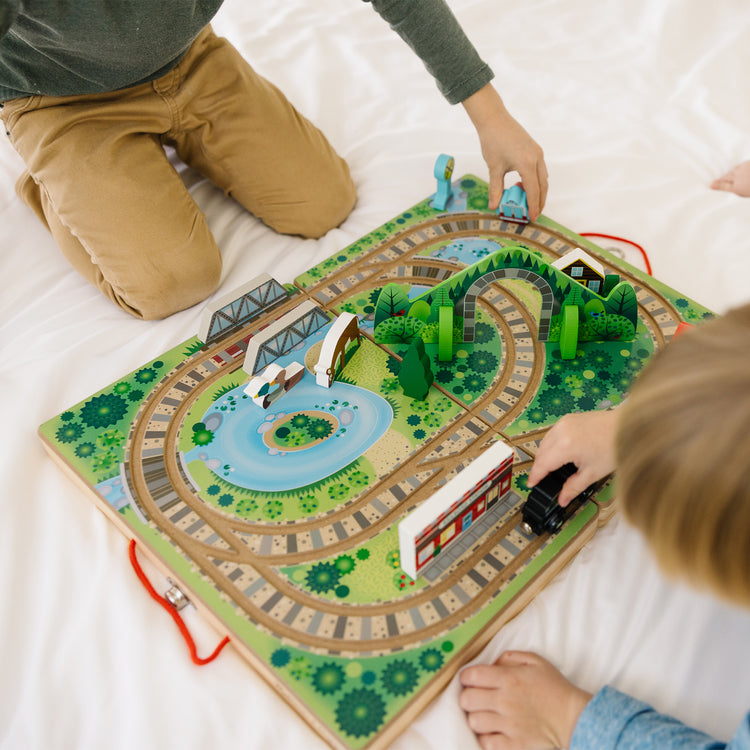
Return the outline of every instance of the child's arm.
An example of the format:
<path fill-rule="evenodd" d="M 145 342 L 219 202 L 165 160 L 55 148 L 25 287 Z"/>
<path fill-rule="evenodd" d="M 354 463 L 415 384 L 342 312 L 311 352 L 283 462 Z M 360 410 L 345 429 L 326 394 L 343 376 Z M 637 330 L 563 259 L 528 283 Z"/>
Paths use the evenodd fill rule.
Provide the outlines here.
<path fill-rule="evenodd" d="M 550 472 L 567 463 L 574 463 L 579 470 L 566 481 L 557 501 L 563 507 L 593 483 L 613 472 L 615 468 L 614 441 L 619 409 L 612 409 L 606 411 L 588 412 L 565 415 L 548 431 L 541 443 L 528 477 L 528 487 L 534 486 Z"/>
<path fill-rule="evenodd" d="M 525 652 L 504 652 L 493 665 L 473 665 L 460 672 L 460 681 L 463 687 L 459 702 L 483 750 L 640 750 L 750 750 L 750 715 L 746 716 L 729 744 L 721 743 L 673 718 L 657 712 L 648 705 L 607 686 L 593 696 L 572 684 L 550 663 L 536 654 Z"/>
<path fill-rule="evenodd" d="M 746 716 L 729 744 L 717 741 L 706 734 L 687 726 L 671 716 L 659 713 L 647 704 L 609 687 L 605 687 L 594 696 L 581 714 L 572 736 L 569 750 L 586 750 L 593 748 L 604 750 L 746 750 L 750 747 L 750 716 Z"/>
<path fill-rule="evenodd" d="M 0 0 L 0 38 L 2 38 L 7 32 L 14 21 L 19 11 L 19 0 Z"/>
<path fill-rule="evenodd" d="M 551 750 L 555 748 L 568 748 L 578 719 L 592 696 L 571 683 L 549 662 L 534 653 L 509 651 L 502 654 L 493 665 L 474 665 L 463 670 L 459 676 L 463 688 L 459 702 L 462 709 L 466 711 L 470 728 L 477 734 L 483 750 Z"/>
<path fill-rule="evenodd" d="M 483 156 L 488 166 L 490 175 L 489 208 L 494 209 L 498 207 L 503 191 L 505 174 L 513 169 L 518 172 L 527 195 L 530 218 L 536 220 L 546 200 L 548 185 L 548 177 L 542 149 L 510 114 L 492 84 L 488 84 L 466 99 L 462 103 L 477 131 Z"/>
<path fill-rule="evenodd" d="M 439 89 L 450 104 L 462 103 L 477 131 L 483 156 L 488 166 L 490 179 L 489 208 L 497 209 L 503 190 L 505 173 L 514 170 L 518 172 L 527 195 L 530 218 L 535 220 L 545 204 L 548 185 L 547 172 L 542 149 L 507 111 L 498 93 L 490 83 L 494 75 L 491 69 L 480 57 L 445 0 L 367 0 L 421 59 L 436 81 Z"/>

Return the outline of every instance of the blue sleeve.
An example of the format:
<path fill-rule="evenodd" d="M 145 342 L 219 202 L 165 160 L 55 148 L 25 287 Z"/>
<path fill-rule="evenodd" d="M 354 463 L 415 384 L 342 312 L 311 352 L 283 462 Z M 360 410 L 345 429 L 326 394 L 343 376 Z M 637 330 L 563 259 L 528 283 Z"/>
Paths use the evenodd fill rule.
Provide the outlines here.
<path fill-rule="evenodd" d="M 582 713 L 575 727 L 569 750 L 684 750 L 750 750 L 750 714 L 746 715 L 732 740 L 727 744 L 715 740 L 703 733 L 688 727 L 676 719 L 657 712 L 649 705 L 628 696 L 610 687 L 604 687 L 592 699 Z"/>
<path fill-rule="evenodd" d="M 487 84 L 494 77 L 491 69 L 480 57 L 447 4 L 444 0 L 366 0 L 420 58 L 429 72 L 435 79 L 439 89 L 449 103 L 455 104 L 463 101 Z"/>

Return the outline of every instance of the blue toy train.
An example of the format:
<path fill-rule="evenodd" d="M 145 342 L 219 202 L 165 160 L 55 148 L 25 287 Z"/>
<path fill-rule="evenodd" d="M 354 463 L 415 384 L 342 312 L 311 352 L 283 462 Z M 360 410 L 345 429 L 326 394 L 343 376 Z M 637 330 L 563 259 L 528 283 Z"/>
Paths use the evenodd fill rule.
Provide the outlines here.
<path fill-rule="evenodd" d="M 498 209 L 498 214 L 504 219 L 515 222 L 525 224 L 529 222 L 528 204 L 526 194 L 522 186 L 518 183 L 504 190 Z"/>

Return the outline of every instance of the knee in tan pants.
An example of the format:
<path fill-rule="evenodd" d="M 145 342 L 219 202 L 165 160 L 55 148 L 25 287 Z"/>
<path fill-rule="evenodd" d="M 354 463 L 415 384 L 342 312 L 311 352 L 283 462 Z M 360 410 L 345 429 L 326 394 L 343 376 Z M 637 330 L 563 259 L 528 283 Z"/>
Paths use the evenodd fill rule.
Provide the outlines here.
<path fill-rule="evenodd" d="M 345 161 L 332 152 L 330 163 L 317 170 L 308 169 L 292 189 L 278 195 L 273 189 L 267 189 L 261 197 L 242 186 L 227 192 L 270 227 L 279 233 L 299 236 L 310 239 L 320 238 L 332 229 L 337 227 L 349 216 L 357 200 L 356 189 Z"/>
<path fill-rule="evenodd" d="M 216 291 L 220 282 L 222 263 L 217 249 L 214 251 L 195 253 L 191 260 L 183 263 L 179 262 L 170 267 L 168 271 L 159 273 L 148 271 L 132 289 L 121 294 L 114 301 L 129 312 L 144 320 L 162 319 L 203 301 Z"/>
<path fill-rule="evenodd" d="M 143 248 L 135 247 L 128 251 L 126 233 L 117 233 L 118 254 L 108 262 L 89 253 L 76 235 L 55 213 L 46 194 L 26 170 L 16 183 L 16 193 L 50 231 L 66 259 L 76 271 L 122 309 L 140 319 L 149 320 L 161 319 L 203 301 L 218 288 L 222 269 L 221 255 L 212 235 L 200 219 L 184 246 L 170 254 L 167 250 L 157 253 L 145 254 Z"/>
<path fill-rule="evenodd" d="M 314 185 L 301 199 L 298 207 L 291 213 L 287 208 L 277 221 L 269 212 L 264 218 L 277 232 L 297 235 L 311 239 L 317 239 L 338 226 L 349 216 L 357 200 L 356 190 L 345 163 L 340 175 L 336 175 L 336 179 L 326 182 L 326 190 L 316 190 Z"/>

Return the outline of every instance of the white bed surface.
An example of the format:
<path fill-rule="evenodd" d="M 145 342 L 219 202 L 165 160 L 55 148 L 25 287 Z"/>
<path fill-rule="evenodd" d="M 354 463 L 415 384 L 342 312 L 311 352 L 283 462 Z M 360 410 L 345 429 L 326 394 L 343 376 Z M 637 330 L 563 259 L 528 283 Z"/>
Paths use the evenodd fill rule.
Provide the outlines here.
<path fill-rule="evenodd" d="M 47 456 L 36 434 L 36 426 L 193 334 L 200 320 L 200 305 L 160 322 L 143 323 L 126 316 L 75 275 L 29 210 L 16 199 L 12 186 L 23 165 L 4 138 L 0 138 L 0 391 L 2 398 L 0 569 L 0 746 L 5 750 L 153 748 L 323 748 L 324 744 L 230 648 L 209 667 L 194 667 L 170 619 L 148 598 L 129 567 L 126 540 Z M 496 85 L 509 108 L 545 149 L 551 186 L 545 214 L 571 229 L 622 235 L 646 246 L 656 277 L 719 313 L 750 298 L 750 200 L 708 190 L 710 181 L 750 154 L 750 99 L 745 94 L 750 68 L 750 6 L 742 0 L 708 3 L 703 0 L 526 0 L 516 4 L 485 0 L 453 0 L 452 5 L 474 43 L 496 72 Z M 454 154 L 457 172 L 487 177 L 475 134 L 462 108 L 446 105 L 419 61 L 367 5 L 357 1 L 228 0 L 213 23 L 216 31 L 230 38 L 256 68 L 280 86 L 303 113 L 319 125 L 350 164 L 359 194 L 359 203 L 344 225 L 316 242 L 275 235 L 191 171 L 181 169 L 217 237 L 225 263 L 219 296 L 264 271 L 285 282 L 433 192 L 432 166 L 439 152 Z M 506 648 L 537 650 L 589 691 L 608 682 L 727 740 L 750 704 L 750 615 L 662 579 L 637 534 L 615 518 L 526 610 L 495 637 L 480 658 L 488 662 Z M 456 681 L 393 745 L 404 750 L 477 747 L 456 702 Z M 213 648 L 218 636 L 193 613 L 188 615 L 203 654 Z"/>

